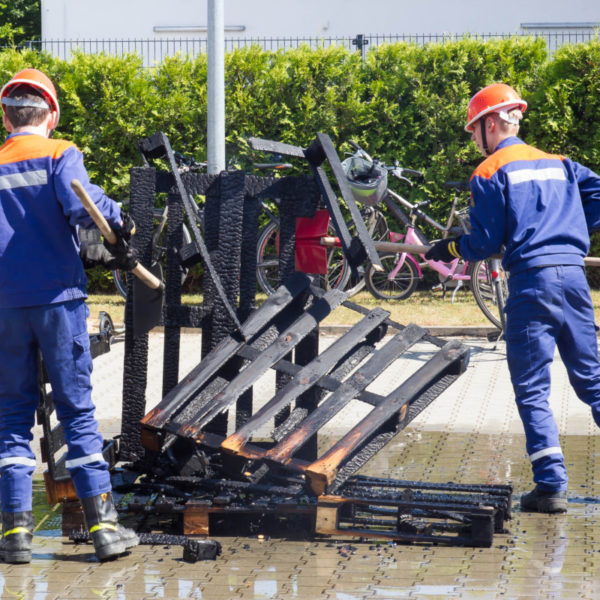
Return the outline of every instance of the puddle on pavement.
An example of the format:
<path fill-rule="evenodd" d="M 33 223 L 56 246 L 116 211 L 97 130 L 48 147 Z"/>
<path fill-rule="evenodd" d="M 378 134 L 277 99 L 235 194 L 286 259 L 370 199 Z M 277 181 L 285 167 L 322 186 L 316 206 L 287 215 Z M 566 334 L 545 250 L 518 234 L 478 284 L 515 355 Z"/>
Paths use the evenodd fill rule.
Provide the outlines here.
<path fill-rule="evenodd" d="M 41 600 L 57 597 L 94 597 L 71 593 L 75 581 L 80 589 L 95 589 L 94 593 L 108 599 L 137 599 L 145 594 L 166 598 L 211 598 L 294 599 L 318 597 L 327 589 L 330 597 L 342 600 L 358 599 L 367 596 L 377 598 L 487 598 L 490 590 L 507 597 L 564 598 L 593 596 L 600 567 L 600 482 L 596 477 L 600 451 L 600 436 L 566 436 L 561 438 L 570 476 L 568 515 L 552 516 L 521 513 L 518 509 L 518 496 L 532 487 L 530 469 L 525 454 L 522 435 L 451 434 L 413 429 L 401 433 L 366 465 L 361 473 L 398 479 L 466 483 L 514 483 L 513 519 L 507 522 L 507 533 L 494 535 L 493 548 L 454 547 L 438 545 L 407 545 L 351 539 L 335 540 L 297 535 L 290 529 L 274 534 L 271 522 L 260 523 L 244 530 L 233 527 L 229 535 L 211 535 L 222 544 L 222 555 L 215 560 L 190 564 L 182 562 L 182 548 L 170 546 L 141 546 L 114 563 L 97 564 L 88 545 L 81 549 L 62 539 L 60 507 L 47 506 L 43 484 L 36 481 L 34 496 L 34 512 L 39 525 L 34 542 L 34 560 L 31 565 L 0 565 L 0 597 L 30 597 Z M 20 584 L 36 594 L 20 596 L 13 594 Z M 70 575 L 61 579 L 55 573 L 65 567 Z M 320 442 L 326 445 L 332 442 L 323 436 Z M 21 573 L 22 584 L 12 576 Z"/>

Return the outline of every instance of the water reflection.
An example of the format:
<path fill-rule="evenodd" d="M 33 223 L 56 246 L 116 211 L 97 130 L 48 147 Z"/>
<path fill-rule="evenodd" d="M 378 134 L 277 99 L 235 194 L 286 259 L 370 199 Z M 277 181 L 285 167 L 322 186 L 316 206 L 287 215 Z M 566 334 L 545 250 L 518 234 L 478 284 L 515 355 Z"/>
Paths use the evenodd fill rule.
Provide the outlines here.
<path fill-rule="evenodd" d="M 0 598 L 23 598 L 41 600 L 100 597 L 110 600 L 137 600 L 143 596 L 171 599 L 250 598 L 256 600 L 297 600 L 327 595 L 338 600 L 358 600 L 365 597 L 384 598 L 487 598 L 491 589 L 508 598 L 529 597 L 543 600 L 550 598 L 595 597 L 591 586 L 600 566 L 600 541 L 596 523 L 600 514 L 598 485 L 585 469 L 572 466 L 570 473 L 573 492 L 569 496 L 569 514 L 561 516 L 526 514 L 515 509 L 506 535 L 496 535 L 493 548 L 456 548 L 440 546 L 412 546 L 374 541 L 314 539 L 292 535 L 291 529 L 259 540 L 258 533 L 267 533 L 267 523 L 244 533 L 234 525 L 229 535 L 216 538 L 223 544 L 223 554 L 215 561 L 183 563 L 181 547 L 139 546 L 128 556 L 105 565 L 96 561 L 91 544 L 76 546 L 61 537 L 60 507 L 47 506 L 43 486 L 36 485 L 35 495 L 36 531 L 33 560 L 30 565 L 0 565 Z M 447 434 L 443 432 L 410 431 L 397 439 L 365 466 L 364 474 L 421 480 L 503 482 L 508 472 L 515 478 L 515 504 L 520 493 L 529 488 L 530 468 L 523 456 L 523 440 L 517 436 L 489 436 L 474 434 Z M 580 456 L 581 441 L 565 435 L 563 442 L 566 455 Z"/>

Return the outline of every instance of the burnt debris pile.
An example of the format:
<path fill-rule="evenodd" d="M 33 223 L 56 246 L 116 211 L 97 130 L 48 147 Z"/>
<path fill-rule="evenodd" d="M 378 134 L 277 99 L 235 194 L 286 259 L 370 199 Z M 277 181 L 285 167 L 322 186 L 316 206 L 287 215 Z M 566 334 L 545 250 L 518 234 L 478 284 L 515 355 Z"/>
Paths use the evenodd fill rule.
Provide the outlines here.
<path fill-rule="evenodd" d="M 216 524 L 239 516 L 249 523 L 258 520 L 297 522 L 310 534 L 488 546 L 510 517 L 511 487 L 500 485 L 435 484 L 368 477 L 356 473 L 465 371 L 470 350 L 458 341 L 445 342 L 415 325 L 394 323 L 385 309 L 368 310 L 349 301 L 345 291 L 320 289 L 310 276 L 295 271 L 295 218 L 312 216 L 323 206 L 329 211 L 349 265 L 355 272 L 365 260 L 377 260 L 369 235 L 357 221 L 358 210 L 347 188 L 330 138 L 320 133 L 308 149 L 262 140 L 250 140 L 254 148 L 306 159 L 312 175 L 275 179 L 228 171 L 216 176 L 179 171 L 167 138 L 159 133 L 140 144 L 146 158 L 163 157 L 171 168 L 166 172 L 148 165 L 131 171 L 131 210 L 139 232 L 134 238 L 145 265 L 152 262 L 152 212 L 157 192 L 168 192 L 166 287 L 163 310 L 164 345 L 162 402 L 147 412 L 145 398 L 148 369 L 161 368 L 148 362 L 148 332 L 134 331 L 135 285 L 131 282 L 127 301 L 121 437 L 107 444 L 115 491 L 121 495 L 120 509 L 136 516 L 138 530 L 176 524 L 184 535 L 212 535 Z M 279 288 L 256 310 L 255 305 L 256 246 L 260 201 L 264 198 L 279 198 Z M 68 531 L 78 516 L 66 472 L 52 457 L 46 478 L 48 496 L 65 502 L 63 530 Z M 323 320 L 342 304 L 362 314 L 360 320 L 320 352 L 319 328 Z M 380 393 L 366 389 L 415 349 L 429 357 L 390 390 Z M 185 307 L 181 302 L 181 271 L 199 260 L 204 264 L 203 305 Z M 184 326 L 203 330 L 197 366 L 179 381 L 179 337 Z M 53 457 L 62 447 L 61 437 L 50 429 L 51 393 L 45 396 L 45 456 Z M 350 236 L 335 193 L 322 168 L 326 161 L 355 222 L 355 236 Z M 197 193 L 206 197 L 203 215 L 198 214 L 193 197 Z M 182 245 L 183 218 L 191 229 L 192 242 Z M 336 440 L 331 444 L 324 432 L 335 421 Z M 256 387 L 269 376 L 273 385 Z"/>

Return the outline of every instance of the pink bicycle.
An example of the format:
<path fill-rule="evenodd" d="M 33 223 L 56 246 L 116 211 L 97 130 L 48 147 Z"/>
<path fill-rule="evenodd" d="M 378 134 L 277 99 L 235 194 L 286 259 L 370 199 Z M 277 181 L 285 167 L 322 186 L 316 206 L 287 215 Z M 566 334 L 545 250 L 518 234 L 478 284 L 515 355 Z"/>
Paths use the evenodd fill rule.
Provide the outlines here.
<path fill-rule="evenodd" d="M 459 289 L 465 285 L 469 286 L 479 307 L 487 318 L 499 329 L 504 330 L 505 326 L 504 304 L 508 294 L 507 279 L 498 259 L 491 259 L 469 263 L 461 259 L 456 259 L 449 263 L 425 259 L 424 254 L 419 255 L 422 261 L 417 260 L 413 255 L 406 252 L 380 253 L 383 271 L 377 271 L 369 265 L 365 277 L 366 287 L 374 297 L 387 300 L 400 300 L 408 298 L 415 290 L 419 281 L 423 278 L 422 267 L 430 267 L 438 273 L 440 284 L 433 289 L 441 289 L 445 295 L 447 288 L 453 288 L 452 301 Z M 400 242 L 427 246 L 432 244 L 417 226 L 417 221 L 423 221 L 442 232 L 443 239 L 450 234 L 457 235 L 469 232 L 468 207 L 457 211 L 457 206 L 461 193 L 469 187 L 463 182 L 447 182 L 445 186 L 455 190 L 454 196 L 447 222 L 445 227 L 421 210 L 430 203 L 426 201 L 414 205 L 389 188 L 386 196 L 383 201 L 393 216 L 407 227 L 405 233 L 389 231 L 389 241 Z M 396 167 L 388 170 L 398 178 L 410 182 L 403 174 L 416 172 Z M 385 220 L 385 216 L 378 210 L 377 220 Z M 408 211 L 408 217 L 398 205 L 396 201 Z M 460 225 L 453 227 L 455 217 Z"/>

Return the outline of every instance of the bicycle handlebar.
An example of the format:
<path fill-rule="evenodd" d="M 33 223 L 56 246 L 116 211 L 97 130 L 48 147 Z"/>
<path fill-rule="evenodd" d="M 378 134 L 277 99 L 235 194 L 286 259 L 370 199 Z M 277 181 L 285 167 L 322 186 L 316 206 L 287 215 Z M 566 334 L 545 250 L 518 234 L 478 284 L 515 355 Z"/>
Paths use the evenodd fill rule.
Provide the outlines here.
<path fill-rule="evenodd" d="M 190 170 L 202 169 L 207 167 L 207 162 L 201 162 L 197 161 L 193 158 L 184 155 L 179 152 L 174 152 L 173 155 L 176 163 L 178 167 Z"/>
<path fill-rule="evenodd" d="M 354 155 L 355 156 L 361 157 L 368 161 L 372 163 L 374 162 L 372 157 L 362 148 L 354 141 L 349 139 L 348 144 L 355 150 Z"/>
<path fill-rule="evenodd" d="M 397 167 L 389 168 L 388 169 L 391 173 L 398 178 L 406 178 L 406 176 L 412 176 L 421 181 L 424 180 L 424 173 L 420 171 L 408 168 L 404 168 L 396 166 Z"/>

